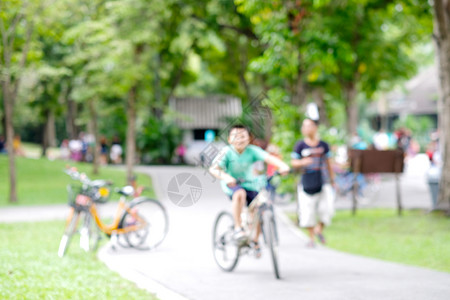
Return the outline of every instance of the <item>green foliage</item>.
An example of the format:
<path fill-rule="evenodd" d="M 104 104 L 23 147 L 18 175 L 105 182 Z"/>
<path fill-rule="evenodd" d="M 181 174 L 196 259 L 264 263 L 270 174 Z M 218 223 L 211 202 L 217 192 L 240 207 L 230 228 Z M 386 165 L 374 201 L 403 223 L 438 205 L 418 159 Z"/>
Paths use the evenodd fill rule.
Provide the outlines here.
<path fill-rule="evenodd" d="M 110 270 L 101 262 L 97 259 L 94 253 L 87 253 L 79 248 L 79 236 L 75 235 L 68 253 L 62 260 L 57 255 L 58 245 L 62 235 L 65 221 L 54 221 L 52 222 L 0 224 L 0 233 L 2 237 L 2 242 L 0 246 L 0 298 L 5 299 L 134 299 L 157 299 L 154 295 L 136 287 L 136 285 L 122 278 L 115 272 Z"/>
<path fill-rule="evenodd" d="M 402 118 L 399 119 L 394 122 L 394 129 L 397 130 L 401 128 L 409 129 L 414 134 L 412 135 L 428 133 L 432 130 L 434 129 L 433 126 L 434 125 L 432 120 L 430 117 L 422 116 L 407 115 L 406 117 Z"/>
<path fill-rule="evenodd" d="M 175 153 L 175 149 L 182 141 L 182 131 L 180 130 L 172 119 L 167 117 L 162 120 L 152 117 L 150 117 L 144 125 L 142 131 L 138 132 L 137 142 L 138 148 L 142 156 L 142 158 L 145 163 L 170 164 Z"/>
<path fill-rule="evenodd" d="M 391 1 L 329 1 L 183 0 L 157 0 L 153 1 L 137 0 L 88 0 L 36 1 L 2 1 L 0 17 L 8 26 L 20 10 L 26 22 L 19 22 L 15 36 L 13 59 L 15 76 L 26 74 L 19 96 L 18 106 L 14 124 L 18 128 L 37 128 L 41 131 L 49 113 L 53 113 L 62 125 L 67 115 L 67 101 L 71 99 L 77 102 L 76 125 L 85 132 L 92 117 L 87 105 L 92 104 L 98 116 L 99 134 L 109 136 L 118 135 L 124 141 L 127 122 L 125 115 L 127 101 L 131 88 L 136 88 L 138 111 L 136 123 L 138 133 L 146 125 L 149 118 L 163 119 L 171 96 L 204 96 L 210 94 L 229 94 L 242 98 L 244 104 L 264 90 L 284 113 L 278 116 L 275 106 L 274 139 L 290 146 L 297 137 L 304 104 L 311 99 L 311 92 L 316 89 L 323 91 L 325 112 L 330 124 L 341 132 L 347 119 L 345 108 L 348 99 L 345 90 L 354 85 L 363 102 L 370 100 L 375 91 L 389 89 L 399 81 L 412 76 L 417 69 L 417 65 L 431 60 L 432 52 L 429 48 L 432 23 L 431 12 L 432 6 L 426 1 L 399 0 Z M 25 39 L 27 21 L 34 24 L 28 57 L 30 65 L 26 73 L 17 67 Z M 295 102 L 300 84 L 305 89 L 301 101 Z M 167 160 L 171 145 L 163 150 L 160 160 Z M 142 149 L 151 144 L 141 141 Z M 67 138 L 60 133 L 58 139 Z"/>

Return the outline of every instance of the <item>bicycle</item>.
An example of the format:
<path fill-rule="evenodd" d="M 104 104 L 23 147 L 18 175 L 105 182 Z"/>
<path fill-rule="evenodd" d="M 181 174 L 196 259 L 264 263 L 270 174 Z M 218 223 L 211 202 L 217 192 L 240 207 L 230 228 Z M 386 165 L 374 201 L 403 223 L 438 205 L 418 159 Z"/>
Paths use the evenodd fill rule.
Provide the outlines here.
<path fill-rule="evenodd" d="M 232 214 L 227 211 L 220 212 L 216 218 L 213 231 L 213 253 L 215 261 L 222 270 L 229 272 L 233 271 L 237 265 L 240 256 L 251 252 L 252 237 L 254 236 L 258 223 L 260 223 L 265 244 L 270 250 L 274 274 L 277 279 L 280 279 L 278 259 L 278 246 L 279 242 L 273 203 L 268 187 L 271 181 L 279 173 L 277 173 L 267 178 L 263 189 L 261 189 L 257 196 L 242 213 L 242 226 L 244 229 L 246 238 L 242 241 L 236 241 L 233 237 L 235 224 Z M 244 182 L 238 180 L 238 184 Z M 250 212 L 254 212 L 252 217 Z"/>
<path fill-rule="evenodd" d="M 380 179 L 379 174 L 364 174 L 358 173 L 356 174 L 349 171 L 343 171 L 341 172 L 336 172 L 336 178 L 335 178 L 337 189 L 337 195 L 341 197 L 345 197 L 353 192 L 354 187 L 356 184 L 356 201 L 363 203 L 372 201 L 376 196 L 380 188 Z"/>
<path fill-rule="evenodd" d="M 78 224 L 81 218 L 83 222 L 80 231 L 80 247 L 86 251 L 93 251 L 97 249 L 102 232 L 112 239 L 112 245 L 118 244 L 123 247 L 130 247 L 142 250 L 150 250 L 161 244 L 168 232 L 168 217 L 165 208 L 159 201 L 145 197 L 133 197 L 135 192 L 133 186 L 126 186 L 115 191 L 121 195 L 112 223 L 106 225 L 100 218 L 96 204 L 108 202 L 110 193 L 110 183 L 104 180 L 97 180 L 91 181 L 84 173 L 80 173 L 74 169 L 64 171 L 73 178 L 81 182 L 81 187 L 68 186 L 70 211 L 58 251 L 58 256 L 63 257 L 67 251 L 72 237 L 77 231 Z M 129 197 L 133 199 L 128 201 Z"/>

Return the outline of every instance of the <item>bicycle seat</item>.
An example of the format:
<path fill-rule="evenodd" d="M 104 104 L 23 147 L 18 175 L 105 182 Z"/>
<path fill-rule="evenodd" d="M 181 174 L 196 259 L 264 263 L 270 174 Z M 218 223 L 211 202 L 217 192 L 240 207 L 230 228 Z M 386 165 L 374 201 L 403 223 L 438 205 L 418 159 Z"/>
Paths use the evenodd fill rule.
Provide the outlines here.
<path fill-rule="evenodd" d="M 118 192 L 118 193 L 128 197 L 129 196 L 133 195 L 134 193 L 134 188 L 131 186 L 125 186 L 116 192 Z"/>

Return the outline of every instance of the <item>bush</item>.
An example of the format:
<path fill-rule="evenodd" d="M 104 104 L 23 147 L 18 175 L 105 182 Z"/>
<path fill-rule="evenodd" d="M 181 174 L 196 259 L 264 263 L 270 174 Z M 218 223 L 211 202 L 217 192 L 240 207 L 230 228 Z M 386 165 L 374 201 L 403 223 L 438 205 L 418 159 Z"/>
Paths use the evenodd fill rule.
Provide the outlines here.
<path fill-rule="evenodd" d="M 137 136 L 137 147 L 141 154 L 143 163 L 166 164 L 170 164 L 176 148 L 182 141 L 182 130 L 176 125 L 174 120 L 166 115 L 160 120 L 154 117 L 149 118 L 147 122 L 143 127 L 142 131 Z"/>

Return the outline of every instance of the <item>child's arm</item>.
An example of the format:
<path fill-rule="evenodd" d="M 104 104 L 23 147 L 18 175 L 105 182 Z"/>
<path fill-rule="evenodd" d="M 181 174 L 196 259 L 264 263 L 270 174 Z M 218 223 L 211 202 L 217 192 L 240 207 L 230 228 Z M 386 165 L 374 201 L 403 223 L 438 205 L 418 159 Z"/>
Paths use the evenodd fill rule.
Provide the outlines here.
<path fill-rule="evenodd" d="M 306 158 L 297 159 L 293 159 L 291 160 L 291 164 L 293 168 L 302 168 L 306 166 L 311 165 L 313 163 L 313 159 L 310 157 L 304 157 Z"/>
<path fill-rule="evenodd" d="M 214 164 L 209 168 L 209 172 L 215 177 L 220 180 L 222 180 L 226 182 L 230 187 L 234 186 L 236 183 L 236 179 L 230 175 L 225 172 L 218 164 Z"/>
<path fill-rule="evenodd" d="M 327 158 L 329 159 L 326 159 L 326 162 L 329 175 L 331 184 L 334 186 L 335 184 L 335 174 L 333 170 L 331 162 L 331 158 Z"/>

